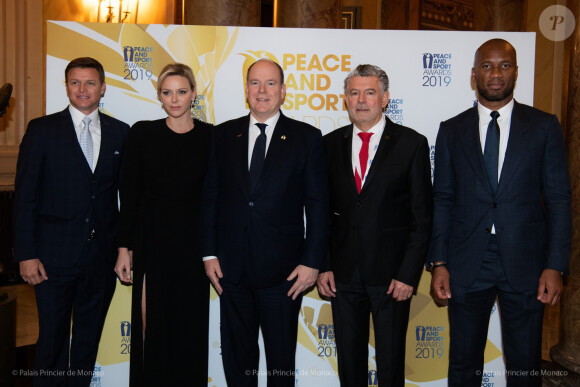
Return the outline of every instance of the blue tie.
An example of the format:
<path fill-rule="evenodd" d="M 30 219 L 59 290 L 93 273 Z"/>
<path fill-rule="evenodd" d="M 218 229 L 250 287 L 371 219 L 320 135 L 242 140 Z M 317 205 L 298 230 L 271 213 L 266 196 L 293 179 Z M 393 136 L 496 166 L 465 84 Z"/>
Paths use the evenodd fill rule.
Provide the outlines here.
<path fill-rule="evenodd" d="M 490 114 L 492 118 L 488 126 L 484 151 L 484 161 L 486 170 L 494 195 L 498 185 L 498 169 L 499 147 L 500 130 L 497 119 L 500 115 L 497 111 L 492 111 Z"/>
<path fill-rule="evenodd" d="M 265 131 L 268 124 L 260 123 L 254 124 L 260 129 L 260 133 L 256 139 L 254 146 L 250 165 L 249 176 L 249 185 L 251 189 L 255 188 L 257 182 L 261 173 L 264 163 L 265 156 L 266 150 L 266 136 Z"/>

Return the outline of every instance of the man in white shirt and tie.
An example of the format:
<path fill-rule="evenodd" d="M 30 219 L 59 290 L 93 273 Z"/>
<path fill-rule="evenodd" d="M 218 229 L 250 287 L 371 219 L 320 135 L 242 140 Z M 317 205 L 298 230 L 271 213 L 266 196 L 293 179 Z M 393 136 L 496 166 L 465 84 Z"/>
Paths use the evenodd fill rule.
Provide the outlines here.
<path fill-rule="evenodd" d="M 115 274 L 113 270 L 117 253 L 116 240 L 118 217 L 118 187 L 128 129 L 128 125 L 99 112 L 98 107 L 106 88 L 103 66 L 93 58 L 84 57 L 72 60 L 65 69 L 65 85 L 70 104 L 64 111 L 32 120 L 29 124 L 20 147 L 15 185 L 14 220 L 14 256 L 20 267 L 21 276 L 26 282 L 35 286 L 39 318 L 39 337 L 35 351 L 35 386 L 88 386 L 91 380 L 104 321 L 115 287 Z"/>
<path fill-rule="evenodd" d="M 282 67 L 269 59 L 260 59 L 249 67 L 246 80 L 246 95 L 251 114 L 221 124 L 216 128 L 208 172 L 202 196 L 200 243 L 207 275 L 220 295 L 222 359 L 227 383 L 231 386 L 257 386 L 259 370 L 258 332 L 261 327 L 265 348 L 269 386 L 295 386 L 295 355 L 299 313 L 303 292 L 313 285 L 325 257 L 328 222 L 328 195 L 321 132 L 310 125 L 286 117 L 280 110 L 284 101 L 286 89 Z M 306 217 L 306 230 L 304 226 L 304 213 Z"/>
<path fill-rule="evenodd" d="M 448 301 L 450 340 L 448 386 L 481 386 L 484 367 L 484 356 L 490 315 L 494 302 L 498 298 L 502 328 L 503 349 L 506 361 L 506 377 L 508 386 L 541 386 L 542 327 L 544 304 L 557 304 L 563 288 L 562 276 L 568 269 L 571 239 L 571 196 L 564 136 L 556 116 L 517 102 L 513 96 L 518 73 L 516 49 L 504 39 L 492 39 L 482 44 L 476 51 L 472 71 L 472 83 L 476 84 L 478 104 L 441 124 L 437 137 L 434 176 L 434 227 L 426 266 L 432 271 L 432 290 L 437 298 Z"/>
<path fill-rule="evenodd" d="M 378 384 L 388 386 L 404 386 L 405 338 L 409 315 L 410 299 L 418 284 L 426 254 L 431 230 L 432 206 L 431 173 L 428 142 L 424 136 L 409 128 L 394 123 L 382 113 L 389 103 L 389 80 L 387 74 L 377 66 L 365 64 L 358 66 L 347 77 L 344 84 L 345 100 L 352 124 L 338 129 L 324 136 L 324 140 L 330 196 L 330 213 L 331 221 L 328 267 L 318 277 L 317 283 L 320 294 L 331 298 L 337 350 L 339 377 L 343 386 L 359 386 L 368 384 L 368 371 L 369 314 L 373 314 Z"/>

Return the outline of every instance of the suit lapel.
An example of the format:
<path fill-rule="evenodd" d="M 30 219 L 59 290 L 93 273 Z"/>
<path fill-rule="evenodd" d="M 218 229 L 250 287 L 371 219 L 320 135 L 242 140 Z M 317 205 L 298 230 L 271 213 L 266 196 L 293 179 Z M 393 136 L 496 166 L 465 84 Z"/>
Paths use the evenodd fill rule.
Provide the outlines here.
<path fill-rule="evenodd" d="M 286 117 L 280 112 L 280 116 L 273 131 L 267 151 L 264 165 L 262 173 L 262 176 L 272 168 L 272 166 L 280 156 L 284 157 L 285 151 L 285 145 L 289 135 L 288 130 L 286 123 Z"/>
<path fill-rule="evenodd" d="M 248 157 L 249 135 L 249 124 L 250 116 L 249 115 L 239 118 L 229 134 L 232 146 L 231 149 L 232 153 L 231 156 L 234 162 L 230 164 L 235 166 L 234 173 L 243 188 L 244 187 L 248 192 Z"/>
<path fill-rule="evenodd" d="M 101 133 L 101 137 L 98 160 L 95 169 L 94 175 L 98 174 L 105 168 L 106 168 L 111 161 L 113 156 L 119 153 L 119 149 L 114 149 L 114 144 L 112 132 L 110 131 L 114 130 L 109 119 L 109 117 L 104 114 L 99 112 L 100 125 Z"/>
<path fill-rule="evenodd" d="M 517 169 L 522 157 L 525 153 L 525 139 L 529 126 L 527 124 L 529 121 L 529 117 L 525 116 L 519 105 L 516 101 L 512 113 L 509 136 L 508 143 L 501 172 L 500 179 L 498 185 L 497 194 L 499 195 L 503 187 L 509 182 L 512 175 Z M 505 182 L 503 186 L 501 182 Z"/>
<path fill-rule="evenodd" d="M 358 195 L 354 174 L 353 166 L 352 161 L 352 152 L 353 130 L 353 125 L 351 124 L 344 129 L 342 140 L 341 143 L 342 148 L 343 162 L 344 173 L 349 177 L 350 186 L 354 193 Z"/>
<path fill-rule="evenodd" d="M 482 185 L 487 188 L 490 193 L 493 193 L 486 171 L 484 162 L 479 130 L 479 116 L 477 107 L 474 107 L 463 123 L 461 125 L 464 131 L 464 135 L 460 138 L 460 147 L 465 154 L 466 158 L 474 173 L 481 181 Z"/>
<path fill-rule="evenodd" d="M 256 190 L 259 190 L 263 183 L 272 172 L 276 171 L 282 161 L 288 159 L 288 147 L 291 142 L 290 135 L 291 137 L 293 132 L 289 131 L 288 118 L 286 117 L 280 111 L 280 116 L 273 130 L 267 150 L 263 168 L 257 183 Z"/>

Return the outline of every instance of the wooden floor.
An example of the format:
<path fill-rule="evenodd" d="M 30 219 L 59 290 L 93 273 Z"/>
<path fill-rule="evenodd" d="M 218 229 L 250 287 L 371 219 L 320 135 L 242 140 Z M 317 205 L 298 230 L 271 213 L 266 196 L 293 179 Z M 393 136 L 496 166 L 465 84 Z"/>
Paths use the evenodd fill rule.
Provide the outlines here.
<path fill-rule="evenodd" d="M 38 316 L 36 308 L 36 302 L 34 288 L 32 285 L 24 284 L 17 284 L 19 285 L 1 286 L 0 290 L 16 296 L 16 347 L 20 347 L 34 345 L 38 338 Z"/>
<path fill-rule="evenodd" d="M 15 340 L 17 349 L 15 353 L 14 366 L 14 370 L 31 371 L 34 369 L 34 352 L 35 346 L 38 336 L 38 319 L 34 289 L 33 285 L 21 284 L 16 285 L 0 286 L 0 293 L 6 292 L 16 297 L 16 335 Z M 23 376 L 19 375 L 14 378 L 14 387 L 33 387 L 33 378 L 30 376 Z"/>

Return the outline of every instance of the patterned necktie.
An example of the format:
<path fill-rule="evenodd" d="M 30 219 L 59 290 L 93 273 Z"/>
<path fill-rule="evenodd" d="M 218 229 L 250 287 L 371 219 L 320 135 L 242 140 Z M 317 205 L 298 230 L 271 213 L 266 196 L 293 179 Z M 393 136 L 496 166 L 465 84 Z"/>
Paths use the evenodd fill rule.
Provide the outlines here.
<path fill-rule="evenodd" d="M 486 137 L 484 152 L 484 161 L 487 174 L 494 194 L 496 192 L 498 184 L 498 169 L 499 147 L 500 130 L 497 119 L 500 115 L 497 111 L 492 111 L 490 114 L 492 118 L 488 126 Z"/>
<path fill-rule="evenodd" d="M 88 116 L 85 116 L 82 121 L 82 127 L 80 135 L 80 146 L 92 171 L 93 163 L 93 143 L 91 135 L 89 128 L 91 120 Z"/>
<path fill-rule="evenodd" d="M 366 171 L 368 162 L 369 150 L 369 143 L 370 139 L 373 134 L 372 132 L 361 132 L 357 134 L 362 139 L 362 144 L 361 149 L 359 153 L 359 160 L 361 175 L 358 174 L 358 170 L 355 171 L 355 180 L 358 192 L 360 193 L 362 188 L 362 184 Z"/>
<path fill-rule="evenodd" d="M 255 186 L 261 173 L 264 163 L 265 156 L 266 150 L 266 136 L 265 131 L 268 124 L 260 123 L 254 124 L 260 129 L 260 133 L 256 139 L 253 150 L 250 164 L 249 179 L 249 183 L 252 190 Z"/>

